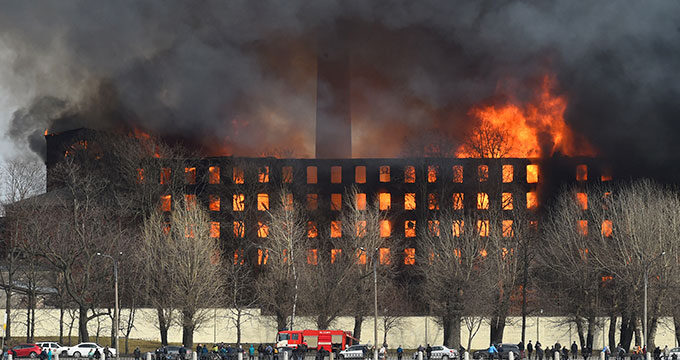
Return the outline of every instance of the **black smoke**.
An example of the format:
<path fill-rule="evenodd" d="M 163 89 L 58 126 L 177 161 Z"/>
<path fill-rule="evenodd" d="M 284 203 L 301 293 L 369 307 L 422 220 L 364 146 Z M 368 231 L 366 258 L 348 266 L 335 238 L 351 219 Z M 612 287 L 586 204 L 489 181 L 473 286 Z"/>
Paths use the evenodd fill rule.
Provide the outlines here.
<path fill-rule="evenodd" d="M 593 143 L 603 157 L 612 159 L 621 171 L 664 171 L 680 154 L 680 3 L 672 1 L 635 2 L 543 1 L 303 1 L 173 1 L 151 2 L 119 1 L 52 1 L 40 2 L 3 2 L 0 11 L 0 43 L 12 54 L 9 84 L 21 83 L 35 94 L 35 100 L 14 114 L 8 135 L 20 145 L 39 151 L 38 138 L 46 127 L 56 130 L 80 126 L 109 129 L 139 127 L 161 135 L 186 137 L 210 150 L 220 145 L 223 151 L 254 156 L 272 148 L 295 146 L 298 156 L 313 155 L 317 55 L 334 44 L 321 41 L 323 34 L 341 31 L 349 40 L 351 50 L 353 139 L 355 156 L 398 156 L 406 140 L 438 133 L 455 140 L 470 124 L 468 109 L 497 95 L 499 81 L 516 81 L 518 98 L 531 96 L 531 85 L 546 73 L 555 74 L 561 94 L 568 98 L 567 120 L 572 128 Z"/>

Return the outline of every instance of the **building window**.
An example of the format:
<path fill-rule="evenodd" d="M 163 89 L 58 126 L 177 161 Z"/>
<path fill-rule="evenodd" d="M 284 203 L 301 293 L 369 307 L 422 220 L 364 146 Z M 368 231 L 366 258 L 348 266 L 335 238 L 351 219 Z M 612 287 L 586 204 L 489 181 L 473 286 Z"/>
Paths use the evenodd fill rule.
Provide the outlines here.
<path fill-rule="evenodd" d="M 342 206 L 342 194 L 338 193 L 335 193 L 331 194 L 331 210 L 334 211 L 340 211 Z"/>
<path fill-rule="evenodd" d="M 454 165 L 452 169 L 453 169 L 453 182 L 456 183 L 463 183 L 463 166 L 461 165 Z"/>
<path fill-rule="evenodd" d="M 514 169 L 512 165 L 502 165 L 502 182 L 505 183 L 512 183 L 514 179 Z"/>
<path fill-rule="evenodd" d="M 527 183 L 538 183 L 539 177 L 539 169 L 538 165 L 534 164 L 526 165 L 526 169 Z"/>
<path fill-rule="evenodd" d="M 489 209 L 489 197 L 487 193 L 478 193 L 477 196 L 477 208 L 480 210 L 484 210 Z"/>
<path fill-rule="evenodd" d="M 220 223 L 218 222 L 217 222 L 214 221 L 210 222 L 210 237 L 213 238 L 219 238 L 220 236 Z"/>
<path fill-rule="evenodd" d="M 389 193 L 379 193 L 379 209 L 382 210 L 389 210 L 391 206 L 391 194 Z"/>
<path fill-rule="evenodd" d="M 438 173 L 438 166 L 430 165 L 428 167 L 427 173 L 427 177 L 428 183 L 434 183 L 437 181 Z"/>
<path fill-rule="evenodd" d="M 478 168 L 478 178 L 479 182 L 484 182 L 488 181 L 489 176 L 489 172 L 488 165 L 479 165 Z"/>
<path fill-rule="evenodd" d="M 409 220 L 405 221 L 405 237 L 409 238 L 417 236 L 416 235 L 416 221 L 414 220 Z"/>
<path fill-rule="evenodd" d="M 406 166 L 404 170 L 404 182 L 407 183 L 415 183 L 416 179 L 416 175 L 415 168 L 414 166 Z"/>
<path fill-rule="evenodd" d="M 244 194 L 240 193 L 242 194 L 234 194 L 233 197 L 233 202 L 232 207 L 233 211 L 238 211 L 236 212 L 244 211 L 245 207 L 245 198 Z"/>
<path fill-rule="evenodd" d="M 171 169 L 169 168 L 161 168 L 160 179 L 160 184 L 170 184 L 171 180 Z"/>
<path fill-rule="evenodd" d="M 233 176 L 232 176 L 234 185 L 235 184 L 244 184 L 244 169 L 241 167 L 233 167 Z"/>
<path fill-rule="evenodd" d="M 258 259 L 257 261 L 258 265 L 266 265 L 268 260 L 269 253 L 267 249 L 262 249 L 258 248 Z"/>
<path fill-rule="evenodd" d="M 587 236 L 588 234 L 588 221 L 586 220 L 578 220 L 578 233 L 583 236 Z"/>
<path fill-rule="evenodd" d="M 167 212 L 171 211 L 172 197 L 171 195 L 162 195 L 161 198 L 161 210 L 165 212 Z"/>
<path fill-rule="evenodd" d="M 503 194 L 502 192 L 502 210 L 513 210 L 514 206 L 513 201 L 513 194 L 504 192 Z"/>
<path fill-rule="evenodd" d="M 489 234 L 489 220 L 478 220 L 477 223 L 477 231 L 479 236 L 482 237 L 487 237 Z"/>
<path fill-rule="evenodd" d="M 578 205 L 581 210 L 587 210 L 588 208 L 588 197 L 586 193 L 582 193 L 578 192 L 580 193 L 576 193 L 576 197 Z"/>
<path fill-rule="evenodd" d="M 245 260 L 244 252 L 243 249 L 238 249 L 234 251 L 234 265 L 238 265 L 237 264 L 243 265 Z"/>
<path fill-rule="evenodd" d="M 316 184 L 318 180 L 317 177 L 317 167 L 315 166 L 308 166 L 307 169 L 307 183 L 310 184 Z"/>
<path fill-rule="evenodd" d="M 208 169 L 208 176 L 209 184 L 219 184 L 220 182 L 220 168 L 216 166 L 210 166 Z"/>
<path fill-rule="evenodd" d="M 407 248 L 405 249 L 404 250 L 404 264 L 407 265 L 414 265 L 415 263 L 415 248 Z"/>
<path fill-rule="evenodd" d="M 318 250 L 316 249 L 309 249 L 307 253 L 307 263 L 311 265 L 315 265 L 315 267 L 318 263 Z"/>
<path fill-rule="evenodd" d="M 284 210 L 287 211 L 292 211 L 293 209 L 293 194 L 291 193 L 285 193 L 284 196 L 283 200 L 284 202 Z"/>
<path fill-rule="evenodd" d="M 391 225 L 389 221 L 390 220 L 381 220 L 380 223 L 380 237 L 387 238 L 385 237 L 390 237 L 391 233 Z"/>
<path fill-rule="evenodd" d="M 331 262 L 332 264 L 339 260 L 339 258 L 342 254 L 342 249 L 331 249 Z"/>
<path fill-rule="evenodd" d="M 260 238 L 264 238 L 268 237 L 269 231 L 269 226 L 262 222 L 258 222 L 258 226 L 257 237 Z"/>
<path fill-rule="evenodd" d="M 341 221 L 331 221 L 331 238 L 338 238 L 342 237 L 342 232 Z"/>
<path fill-rule="evenodd" d="M 361 220 L 356 223 L 356 236 L 359 237 L 363 237 L 366 235 L 367 229 L 367 223 L 365 220 Z"/>
<path fill-rule="evenodd" d="M 405 193 L 404 198 L 404 210 L 415 210 L 416 208 L 416 200 L 415 193 Z"/>
<path fill-rule="evenodd" d="M 355 169 L 355 182 L 361 184 L 366 183 L 366 166 L 356 166 Z"/>
<path fill-rule="evenodd" d="M 602 169 L 601 176 L 601 180 L 602 182 L 606 182 L 611 181 L 613 177 L 612 174 L 612 169 L 609 167 L 603 167 Z"/>
<path fill-rule="evenodd" d="M 332 166 L 331 169 L 331 183 L 336 184 L 342 183 L 342 167 L 340 166 Z"/>
<path fill-rule="evenodd" d="M 527 192 L 526 196 L 527 204 L 527 209 L 536 209 L 538 206 L 538 202 L 537 193 L 535 192 Z"/>
<path fill-rule="evenodd" d="M 453 209 L 456 210 L 463 210 L 464 206 L 464 193 L 454 193 L 453 196 Z"/>
<path fill-rule="evenodd" d="M 144 169 L 142 168 L 138 168 L 137 171 L 137 180 L 136 180 L 138 184 L 143 184 L 145 180 L 144 171 Z"/>
<path fill-rule="evenodd" d="M 357 210 L 366 210 L 367 198 L 365 193 L 357 193 L 356 196 L 356 204 Z"/>
<path fill-rule="evenodd" d="M 318 194 L 307 194 L 307 209 L 310 210 L 317 210 L 318 206 Z"/>
<path fill-rule="evenodd" d="M 307 237 L 310 238 L 316 238 L 318 235 L 318 230 L 316 222 L 310 221 L 308 221 L 307 224 Z"/>
<path fill-rule="evenodd" d="M 185 183 L 188 184 L 195 184 L 196 182 L 196 168 L 194 167 L 185 167 Z"/>
<path fill-rule="evenodd" d="M 606 237 L 610 237 L 612 235 L 613 231 L 613 224 L 611 220 L 603 220 L 601 227 L 601 232 L 602 236 Z"/>
<path fill-rule="evenodd" d="M 292 183 L 293 181 L 293 170 L 292 166 L 283 166 L 282 169 L 282 182 L 285 183 Z"/>
<path fill-rule="evenodd" d="M 390 182 L 390 166 L 380 166 L 379 173 L 379 178 L 380 182 Z"/>
<path fill-rule="evenodd" d="M 195 224 L 187 224 L 185 227 L 185 237 L 188 238 L 194 238 L 195 236 Z"/>
<path fill-rule="evenodd" d="M 258 169 L 258 182 L 261 183 L 268 183 L 269 181 L 269 167 L 267 166 L 263 166 Z"/>
<path fill-rule="evenodd" d="M 220 211 L 220 196 L 211 194 L 210 196 L 209 194 L 209 210 L 212 211 Z"/>
<path fill-rule="evenodd" d="M 257 195 L 257 207 L 258 211 L 265 211 L 269 210 L 269 194 L 260 193 L 258 194 Z"/>
<path fill-rule="evenodd" d="M 438 194 L 434 193 L 428 193 L 428 210 L 439 210 L 439 201 Z"/>
<path fill-rule="evenodd" d="M 380 248 L 379 251 L 379 261 L 380 265 L 389 265 L 391 264 L 390 253 L 390 249 L 388 248 Z"/>
<path fill-rule="evenodd" d="M 196 195 L 194 194 L 185 194 L 185 198 L 186 208 L 188 211 L 192 210 L 196 208 Z"/>
<path fill-rule="evenodd" d="M 588 170 L 587 165 L 583 164 L 581 164 L 576 167 L 576 180 L 579 181 L 587 181 L 588 179 Z"/>
<path fill-rule="evenodd" d="M 513 220 L 502 220 L 502 236 L 505 237 L 514 237 L 513 222 Z"/>
<path fill-rule="evenodd" d="M 367 261 L 367 258 L 366 251 L 362 250 L 357 250 L 356 256 L 357 258 L 357 262 L 356 260 L 357 265 L 365 265 Z"/>
<path fill-rule="evenodd" d="M 439 224 L 439 220 L 428 220 L 428 232 L 430 236 L 439 237 L 440 235 Z"/>
<path fill-rule="evenodd" d="M 454 220 L 452 224 L 452 235 L 455 237 L 459 237 L 463 234 L 464 228 L 464 221 L 462 220 Z"/>
<path fill-rule="evenodd" d="M 245 229 L 244 222 L 242 221 L 234 221 L 233 224 L 233 232 L 235 237 L 238 238 L 243 238 L 245 233 Z"/>

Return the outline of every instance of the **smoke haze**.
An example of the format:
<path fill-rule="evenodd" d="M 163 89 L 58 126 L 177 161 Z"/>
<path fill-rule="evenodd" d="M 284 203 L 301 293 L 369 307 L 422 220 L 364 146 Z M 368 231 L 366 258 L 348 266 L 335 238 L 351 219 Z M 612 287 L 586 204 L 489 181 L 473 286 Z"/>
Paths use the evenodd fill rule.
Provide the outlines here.
<path fill-rule="evenodd" d="M 208 152 L 258 156 L 277 149 L 292 149 L 298 157 L 314 156 L 316 81 L 316 55 L 334 46 L 323 41 L 327 34 L 343 31 L 350 45 L 353 148 L 354 157 L 388 157 L 401 155 L 435 133 L 454 144 L 473 123 L 468 113 L 472 105 L 492 102 L 507 96 L 520 99 L 529 97 L 536 82 L 546 73 L 555 74 L 560 93 L 568 100 L 566 119 L 572 129 L 586 137 L 604 157 L 612 159 L 620 167 L 657 170 L 680 154 L 680 35 L 680 2 L 498 1 L 272 1 L 234 1 L 184 2 L 88 1 L 2 2 L 0 14 L 0 48 L 5 48 L 0 74 L 5 91 L 32 95 L 30 100 L 12 114 L 6 135 L 21 149 L 44 152 L 43 130 L 58 131 L 79 127 L 126 130 L 134 126 L 162 136 L 179 137 Z"/>

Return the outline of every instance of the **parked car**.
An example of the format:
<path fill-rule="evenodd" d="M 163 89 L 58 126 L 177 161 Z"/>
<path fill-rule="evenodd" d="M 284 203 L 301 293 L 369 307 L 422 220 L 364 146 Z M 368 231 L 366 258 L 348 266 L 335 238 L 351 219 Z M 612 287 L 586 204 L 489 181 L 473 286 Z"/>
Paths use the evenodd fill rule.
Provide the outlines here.
<path fill-rule="evenodd" d="M 61 350 L 60 349 L 64 348 L 63 346 L 56 342 L 40 342 L 36 343 L 41 349 L 47 352 L 51 350 L 53 354 L 57 354 L 57 353 L 61 354 Z"/>
<path fill-rule="evenodd" d="M 26 357 L 35 358 L 41 353 L 42 349 L 38 345 L 34 344 L 20 344 L 13 347 L 8 350 L 8 354 L 12 354 L 13 357 Z"/>
<path fill-rule="evenodd" d="M 95 351 L 97 348 L 101 354 L 105 354 L 104 353 L 105 348 L 95 343 L 81 343 L 71 347 L 66 347 L 66 356 L 73 357 L 87 357 L 90 351 Z M 107 349 L 115 356 L 116 350 L 112 348 Z M 63 357 L 63 350 L 62 355 Z"/>
<path fill-rule="evenodd" d="M 497 348 L 501 359 L 509 359 L 509 352 L 513 352 L 515 359 L 519 359 L 520 350 L 516 344 L 500 344 Z M 488 349 L 478 350 L 473 353 L 473 359 L 489 359 Z"/>
<path fill-rule="evenodd" d="M 669 354 L 669 359 L 673 359 L 673 355 L 676 355 L 679 360 L 680 358 L 680 347 L 677 347 L 670 349 Z"/>
<path fill-rule="evenodd" d="M 451 349 L 445 346 L 432 346 L 431 359 L 454 360 L 458 359 L 458 351 L 454 349 Z M 413 354 L 413 359 L 417 359 L 418 355 L 418 351 Z M 425 353 L 423 357 L 426 358 Z"/>
<path fill-rule="evenodd" d="M 369 349 L 367 345 L 356 344 L 358 345 L 352 345 L 346 349 L 339 352 L 338 358 L 341 360 L 344 359 L 362 359 L 369 355 Z"/>

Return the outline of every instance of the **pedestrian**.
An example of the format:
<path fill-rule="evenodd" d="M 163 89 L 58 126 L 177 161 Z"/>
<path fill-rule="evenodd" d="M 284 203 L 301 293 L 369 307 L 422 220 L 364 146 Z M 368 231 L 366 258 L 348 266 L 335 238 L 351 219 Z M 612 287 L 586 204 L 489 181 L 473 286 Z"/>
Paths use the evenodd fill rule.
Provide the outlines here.
<path fill-rule="evenodd" d="M 537 341 L 535 348 L 537 360 L 543 360 L 544 351 L 541 346 L 540 342 Z"/>
<path fill-rule="evenodd" d="M 666 344 L 663 350 L 664 358 L 664 360 L 669 360 L 669 349 L 667 345 Z"/>
<path fill-rule="evenodd" d="M 42 349 L 41 350 L 41 351 L 39 355 L 39 359 L 43 360 L 47 360 L 47 354 L 44 348 Z"/>
<path fill-rule="evenodd" d="M 491 360 L 495 359 L 496 355 L 498 354 L 498 350 L 497 349 L 492 342 L 487 350 L 489 359 Z"/>
<path fill-rule="evenodd" d="M 563 347 L 562 350 L 562 356 L 564 360 L 568 360 L 569 358 L 569 349 L 568 351 L 567 347 Z"/>
<path fill-rule="evenodd" d="M 661 349 L 657 346 L 656 346 L 653 352 L 655 360 L 660 360 L 661 358 Z"/>
<path fill-rule="evenodd" d="M 432 349 L 431 345 L 429 344 L 427 344 L 426 351 L 426 356 L 427 360 L 429 360 L 431 359 Z"/>
<path fill-rule="evenodd" d="M 93 356 L 94 359 L 100 359 L 101 357 L 101 353 L 98 348 L 96 349 L 95 350 Z"/>
<path fill-rule="evenodd" d="M 517 345 L 520 352 L 520 359 L 522 359 L 524 358 L 524 354 L 525 348 L 524 343 L 525 342 L 521 341 Z"/>
<path fill-rule="evenodd" d="M 249 360 L 254 360 L 255 349 L 253 345 L 254 344 L 250 344 L 250 346 L 248 350 Z"/>
<path fill-rule="evenodd" d="M 399 345 L 399 346 L 396 351 L 397 351 L 397 360 L 402 360 L 403 353 L 403 349 L 401 345 Z"/>
<path fill-rule="evenodd" d="M 574 360 L 576 360 L 578 353 L 578 346 L 575 341 L 574 341 L 571 346 L 571 350 L 572 358 Z"/>
<path fill-rule="evenodd" d="M 178 349 L 180 360 L 186 360 L 187 350 L 183 343 L 179 350 Z"/>
<path fill-rule="evenodd" d="M 527 355 L 528 355 L 527 359 L 531 360 L 532 359 L 532 355 L 534 348 L 533 350 L 533 345 L 531 341 L 530 339 L 526 347 L 527 351 Z"/>
<path fill-rule="evenodd" d="M 136 347 L 133 353 L 135 360 L 140 360 L 141 356 L 141 352 L 139 348 L 140 347 Z"/>
<path fill-rule="evenodd" d="M 386 352 L 386 347 L 383 345 L 379 350 L 379 359 L 381 360 L 385 360 Z"/>
<path fill-rule="evenodd" d="M 608 346 L 605 345 L 603 351 L 605 355 L 605 360 L 609 360 L 609 359 L 611 352 Z"/>

